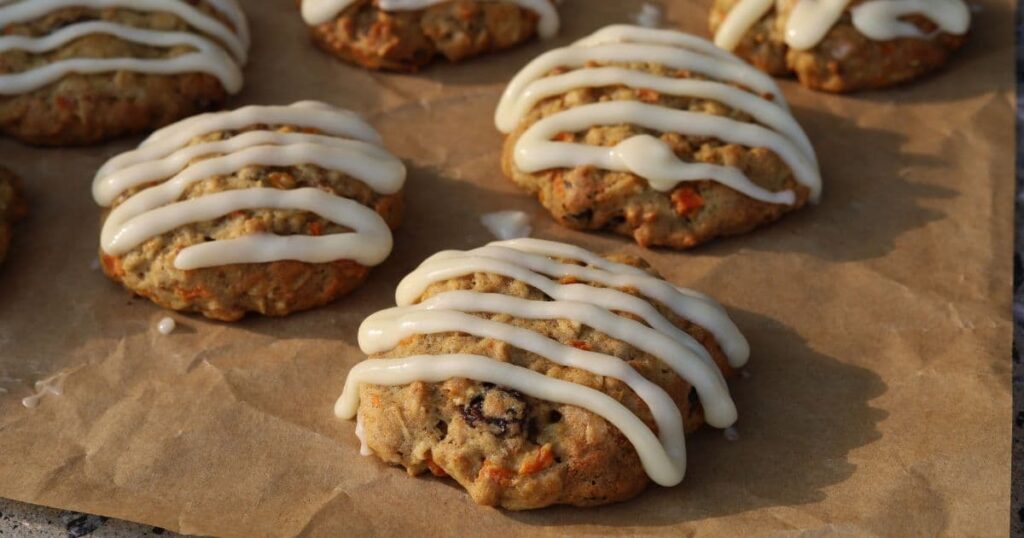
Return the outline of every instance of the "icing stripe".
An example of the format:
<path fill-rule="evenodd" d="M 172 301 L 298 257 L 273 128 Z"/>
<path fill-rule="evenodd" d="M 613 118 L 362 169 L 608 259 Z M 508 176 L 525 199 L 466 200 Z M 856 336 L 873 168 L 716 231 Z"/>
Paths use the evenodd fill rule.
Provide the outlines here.
<path fill-rule="evenodd" d="M 648 278 L 651 274 L 637 267 L 621 263 L 614 262 L 577 246 L 563 243 L 533 238 L 519 238 L 508 240 L 491 242 L 487 246 L 498 246 L 549 257 L 570 259 L 584 262 L 590 265 L 606 271 L 632 274 Z"/>
<path fill-rule="evenodd" d="M 658 44 L 611 43 L 584 47 L 572 47 L 553 50 L 541 55 L 521 70 L 511 81 L 503 94 L 497 110 L 496 123 L 499 129 L 506 133 L 511 132 L 521 119 L 509 112 L 522 97 L 529 84 L 541 79 L 553 70 L 560 67 L 573 68 L 584 68 L 591 62 L 658 63 L 674 69 L 694 71 L 712 78 L 730 82 L 775 96 L 776 102 L 782 102 L 781 93 L 773 80 L 765 74 L 750 67 L 721 61 L 717 58 L 686 49 Z"/>
<path fill-rule="evenodd" d="M 523 281 L 555 300 L 586 302 L 599 305 L 610 310 L 625 311 L 639 316 L 655 329 L 670 335 L 682 332 L 665 319 L 645 300 L 613 288 L 635 289 L 644 296 L 659 302 L 681 317 L 699 325 L 713 334 L 734 368 L 745 364 L 749 356 L 749 344 L 722 309 L 708 300 L 682 293 L 677 288 L 658 278 L 625 273 L 614 273 L 600 269 L 563 263 L 506 246 L 490 246 L 465 252 L 457 251 L 441 252 L 423 262 L 420 267 L 400 282 L 396 290 L 396 301 L 399 306 L 412 305 L 431 284 L 480 272 L 496 274 Z M 551 279 L 567 277 L 584 282 L 591 282 L 609 287 L 602 288 L 581 284 L 561 284 Z M 694 350 L 692 340 L 679 342 Z M 563 258 L 573 258 L 567 251 Z"/>
<path fill-rule="evenodd" d="M 255 146 L 220 157 L 210 158 L 194 164 L 165 182 L 139 192 L 112 210 L 105 223 L 101 234 L 103 250 L 110 254 L 121 255 L 134 248 L 147 239 L 165 232 L 152 227 L 141 236 L 124 235 L 124 227 L 127 222 L 143 214 L 173 202 L 183 195 L 188 186 L 211 177 L 233 173 L 247 166 L 294 166 L 309 164 L 344 172 L 365 182 L 376 191 L 385 194 L 393 194 L 400 189 L 404 176 L 404 165 L 377 147 L 371 152 L 364 147 L 329 146 L 314 144 L 294 144 L 287 146 Z M 207 219 L 195 217 L 186 222 L 196 222 Z"/>
<path fill-rule="evenodd" d="M 301 9 L 304 21 L 311 26 L 315 26 L 326 23 L 335 18 L 356 1 L 354 0 L 302 0 Z M 559 30 L 560 20 L 557 10 L 550 0 L 503 0 L 539 14 L 538 32 L 540 36 L 546 39 L 555 36 Z M 386 11 L 408 11 L 421 10 L 450 0 L 377 0 L 377 4 L 380 9 Z"/>
<path fill-rule="evenodd" d="M 347 228 L 353 232 L 319 236 L 256 234 L 233 239 L 207 242 L 185 248 L 175 257 L 175 267 L 185 270 L 237 263 L 263 263 L 285 259 L 317 264 L 346 259 L 368 266 L 379 264 L 389 255 L 393 243 L 390 228 L 379 214 L 355 201 L 315 188 L 282 189 L 250 188 L 224 191 L 180 201 L 189 186 L 212 177 L 233 174 L 249 166 L 285 167 L 310 165 L 341 172 L 361 181 L 380 194 L 397 194 L 406 178 L 404 165 L 380 146 L 363 140 L 378 140 L 380 136 L 355 115 L 319 103 L 305 102 L 288 107 L 247 107 L 236 111 L 197 116 L 156 132 L 136 150 L 114 158 L 100 169 L 92 186 L 95 199 L 104 207 L 113 204 L 122 194 L 142 186 L 154 184 L 135 192 L 111 211 L 102 227 L 101 244 L 106 254 L 123 255 L 148 240 L 187 224 L 217 219 L 243 209 L 279 209 L 307 211 Z M 243 132 L 232 137 L 187 145 L 197 137 L 223 131 L 230 131 L 262 125 L 314 128 L 326 134 L 256 130 Z M 338 138 L 350 134 L 363 139 Z"/>
<path fill-rule="evenodd" d="M 744 34 L 751 28 L 774 7 L 775 0 L 742 0 L 733 6 L 720 25 L 714 36 L 714 43 L 723 49 L 731 51 L 737 47 L 742 39 Z"/>
<path fill-rule="evenodd" d="M 648 89 L 673 96 L 698 98 L 717 101 L 736 110 L 749 114 L 756 120 L 780 133 L 799 146 L 803 157 L 811 163 L 817 164 L 815 153 L 809 139 L 788 111 L 774 103 L 763 99 L 750 99 L 749 93 L 729 85 L 717 82 L 692 79 L 673 79 L 617 67 L 603 67 L 574 71 L 541 79 L 530 85 L 515 104 L 509 115 L 501 119 L 503 128 L 514 129 L 516 123 L 541 101 L 588 85 L 601 86 L 625 86 L 635 89 Z"/>
<path fill-rule="evenodd" d="M 909 15 L 920 15 L 927 18 L 939 27 L 940 31 L 960 36 L 968 31 L 971 17 L 970 11 L 964 0 L 868 0 L 850 8 L 853 26 L 861 33 L 873 40 L 882 41 L 900 38 L 931 38 L 915 25 L 901 19 Z M 806 50 L 816 47 L 842 16 L 852 0 L 798 0 L 789 13 L 785 28 L 785 42 L 791 49 Z M 733 50 L 752 27 L 771 10 L 774 3 L 770 0 L 742 0 L 731 9 L 716 32 L 715 43 L 724 49 Z"/>
<path fill-rule="evenodd" d="M 367 266 L 375 266 L 387 258 L 392 246 L 391 233 L 386 223 L 376 212 L 354 201 L 311 188 L 288 190 L 268 188 L 253 188 L 215 193 L 161 207 L 127 221 L 120 228 L 117 242 L 136 246 L 148 238 L 165 233 L 192 222 L 213 220 L 236 211 L 254 208 L 310 211 L 334 223 L 354 229 L 356 233 L 343 233 L 315 237 L 299 236 L 282 237 L 264 234 L 200 244 L 186 248 L 176 258 L 175 267 L 184 270 L 239 263 L 263 263 L 286 259 L 310 263 L 325 263 L 337 260 L 337 251 L 346 251 L 346 258 Z"/>
<path fill-rule="evenodd" d="M 716 365 L 654 330 L 588 303 L 563 301 L 530 301 L 502 295 L 455 291 L 436 296 L 421 304 L 382 311 L 369 317 L 360 327 L 359 340 L 361 349 L 367 354 L 380 353 L 396 348 L 402 339 L 418 334 L 458 332 L 504 341 L 520 349 L 534 353 L 562 365 L 581 369 L 623 381 L 646 401 L 658 420 L 660 432 L 679 425 L 680 418 L 674 404 L 667 408 L 657 405 L 656 398 L 663 403 L 668 394 L 653 394 L 654 389 L 661 390 L 618 358 L 563 345 L 538 333 L 471 315 L 464 312 L 481 312 L 510 315 L 518 318 L 548 320 L 566 319 L 595 329 L 659 358 L 681 377 L 694 385 L 704 405 L 708 421 L 712 426 L 726 427 L 736 421 L 736 410 L 728 395 L 728 388 Z M 667 415 L 663 414 L 670 408 L 676 413 Z"/>
<path fill-rule="evenodd" d="M 561 133 L 578 133 L 601 125 L 634 125 L 663 132 L 710 138 L 754 148 L 768 148 L 787 164 L 797 182 L 808 188 L 812 201 L 818 201 L 822 187 L 817 158 L 809 139 L 792 116 L 776 83 L 768 76 L 706 40 L 673 31 L 618 25 L 603 29 L 571 46 L 543 54 L 518 73 L 506 88 L 494 117 L 498 129 L 511 134 L 543 101 L 585 88 L 626 87 L 676 96 L 715 101 L 750 116 L 756 124 L 708 113 L 688 111 L 634 101 L 607 101 L 582 104 L 545 116 L 528 127 L 516 141 L 512 156 L 517 168 L 528 173 L 561 168 L 592 166 L 608 171 L 629 172 L 647 180 L 651 187 L 664 193 L 675 189 L 681 182 L 713 180 L 754 199 L 773 204 L 795 205 L 798 195 L 793 191 L 772 192 L 754 183 L 736 166 L 681 160 L 669 144 L 647 133 L 633 136 L 612 147 L 556 141 Z M 655 64 L 696 73 L 714 80 L 695 79 L 656 74 L 629 68 L 628 64 Z"/>
<path fill-rule="evenodd" d="M 225 52 L 210 41 L 195 34 L 180 32 L 165 32 L 140 29 L 104 22 L 87 22 L 69 26 L 47 36 L 36 38 L 21 36 L 0 36 L 0 53 L 16 50 L 38 53 L 54 50 L 84 36 L 92 34 L 107 34 L 126 41 L 162 47 L 187 46 L 195 48 L 196 52 L 186 54 L 169 59 L 152 60 L 129 58 L 73 58 L 57 61 L 25 72 L 0 75 L 0 94 L 13 95 L 27 92 L 46 86 L 72 73 L 92 74 L 122 70 L 150 74 L 172 74 L 184 72 L 202 72 L 217 77 L 229 94 L 241 91 L 243 81 L 241 70 Z"/>
<path fill-rule="evenodd" d="M 578 132 L 595 125 L 634 124 L 645 128 L 694 136 L 718 138 L 724 142 L 771 149 L 789 166 L 798 182 L 809 188 L 812 199 L 818 200 L 821 190 L 821 181 L 816 169 L 788 139 L 764 127 L 715 115 L 678 110 L 632 101 L 616 101 L 579 106 L 541 120 L 531 126 L 518 140 L 514 157 L 517 168 L 529 173 L 554 168 L 585 166 L 595 166 L 612 171 L 631 172 L 646 179 L 656 190 L 671 191 L 679 182 L 713 179 L 755 199 L 778 204 L 794 204 L 796 195 L 791 191 L 771 192 L 753 183 L 738 168 L 704 163 L 691 163 L 680 160 L 667 143 L 650 135 L 634 136 L 611 148 L 584 144 L 559 142 L 550 140 L 561 132 Z"/>
<path fill-rule="evenodd" d="M 508 387 L 536 398 L 586 409 L 602 417 L 618 429 L 633 445 L 647 474 L 657 483 L 664 486 L 675 486 L 684 479 L 686 462 L 685 447 L 667 447 L 642 421 L 616 400 L 598 391 L 574 383 L 558 380 L 529 370 L 476 355 L 455 354 L 435 356 L 417 356 L 400 359 L 371 359 L 356 365 L 349 373 L 343 393 L 335 405 L 335 413 L 339 418 L 350 419 L 356 416 L 359 403 L 358 387 L 361 383 L 394 386 L 418 381 L 436 383 L 455 378 L 466 378 Z"/>
<path fill-rule="evenodd" d="M 11 24 L 27 22 L 40 18 L 54 11 L 70 7 L 83 7 L 100 9 L 119 8 L 128 10 L 150 12 L 168 12 L 180 18 L 194 28 L 217 39 L 241 65 L 245 65 L 247 58 L 247 46 L 239 36 L 247 34 L 247 30 L 239 30 L 238 34 L 219 21 L 185 2 L 174 0 L 31 0 L 0 7 L 0 27 L 5 27 Z M 244 17 L 237 15 L 233 19 L 244 21 Z M 223 8 L 228 4 L 222 1 L 219 6 Z"/>
<path fill-rule="evenodd" d="M 103 175 L 101 179 L 94 183 L 94 197 L 101 206 L 112 205 L 117 196 L 126 191 L 153 181 L 174 176 L 183 170 L 196 158 L 214 154 L 231 154 L 251 147 L 284 146 L 300 144 L 342 147 L 348 146 L 374 155 L 381 160 L 389 160 L 383 150 L 376 146 L 362 142 L 341 139 L 328 136 L 264 131 L 252 131 L 229 139 L 187 146 L 163 158 L 137 163 Z"/>
<path fill-rule="evenodd" d="M 188 23 L 197 32 L 159 31 L 106 21 L 86 21 L 59 28 L 47 35 L 38 37 L 11 35 L 0 37 L 0 53 L 16 50 L 37 54 L 52 52 L 90 34 L 105 34 L 131 43 L 160 48 L 187 47 L 195 51 L 172 57 L 156 59 L 130 58 L 97 58 L 83 57 L 63 58 L 27 71 L 0 75 L 0 95 L 14 95 L 33 91 L 56 82 L 73 73 L 92 74 L 122 71 L 159 75 L 167 75 L 196 72 L 208 74 L 217 78 L 228 93 L 239 93 L 243 84 L 241 67 L 246 61 L 249 42 L 249 31 L 244 15 L 235 0 L 208 0 L 211 6 L 232 22 L 234 29 L 187 3 L 177 0 L 32 0 L 28 1 L 0 3 L 0 27 L 32 21 L 64 8 L 124 9 L 134 11 L 171 13 Z"/>

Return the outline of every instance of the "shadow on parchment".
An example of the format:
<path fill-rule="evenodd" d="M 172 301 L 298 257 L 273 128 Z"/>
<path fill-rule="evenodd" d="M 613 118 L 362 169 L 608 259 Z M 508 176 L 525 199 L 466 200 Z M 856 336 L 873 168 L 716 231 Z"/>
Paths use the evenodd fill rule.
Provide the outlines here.
<path fill-rule="evenodd" d="M 506 517 L 526 524 L 544 526 L 602 525 L 611 526 L 661 526 L 745 512 L 775 506 L 797 506 L 825 499 L 824 488 L 846 481 L 857 468 L 846 460 L 849 452 L 881 439 L 877 426 L 888 414 L 869 403 L 887 390 L 880 377 L 869 370 L 848 364 L 810 349 L 798 333 L 774 320 L 753 313 L 733 310 L 729 312 L 748 337 L 754 353 L 749 367 L 752 376 L 732 382 L 732 391 L 740 412 L 739 440 L 731 443 L 717 430 L 705 428 L 687 438 L 689 467 L 685 481 L 675 488 L 653 486 L 632 501 L 595 509 L 557 507 L 530 512 L 503 512 Z"/>
<path fill-rule="evenodd" d="M 902 235 L 945 217 L 940 211 L 926 207 L 929 201 L 957 196 L 956 191 L 907 178 L 905 171 L 943 167 L 947 163 L 939 156 L 911 153 L 902 148 L 908 141 L 902 134 L 859 126 L 853 120 L 806 108 L 794 107 L 794 114 L 815 145 L 822 169 L 823 191 L 822 201 L 785 216 L 779 221 L 744 235 L 719 239 L 696 250 L 700 254 L 726 257 L 742 249 L 769 252 L 796 252 L 831 261 L 845 262 L 878 258 L 888 254 Z"/>

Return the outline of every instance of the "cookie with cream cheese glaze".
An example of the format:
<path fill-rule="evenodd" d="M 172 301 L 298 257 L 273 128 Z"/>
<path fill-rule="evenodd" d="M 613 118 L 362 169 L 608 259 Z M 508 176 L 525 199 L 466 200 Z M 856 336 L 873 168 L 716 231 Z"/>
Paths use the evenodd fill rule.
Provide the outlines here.
<path fill-rule="evenodd" d="M 557 10 L 550 0 L 299 0 L 303 19 L 310 28 L 315 43 L 323 50 L 343 60 L 366 68 L 406 72 L 415 71 L 441 57 L 453 62 L 516 46 L 538 35 L 548 39 L 557 33 L 559 22 Z"/>
<path fill-rule="evenodd" d="M 631 237 L 641 245 L 689 248 L 719 237 L 744 233 L 775 220 L 820 198 L 822 187 L 817 158 L 808 137 L 792 115 L 778 87 L 771 78 L 705 40 L 680 32 L 629 26 L 610 26 L 568 47 L 548 51 L 523 68 L 507 86 L 496 113 L 497 129 L 507 134 L 502 165 L 506 176 L 536 197 L 561 225 L 580 230 L 607 230 Z"/>
<path fill-rule="evenodd" d="M 0 26 L 4 31 L 0 41 L 0 131 L 28 143 L 53 146 L 92 144 L 127 134 L 146 132 L 194 114 L 218 107 L 231 95 L 240 92 L 243 82 L 242 69 L 247 60 L 250 36 L 245 16 L 236 0 L 18 0 L 0 5 Z"/>
<path fill-rule="evenodd" d="M 831 0 L 823 3 L 806 0 L 715 0 L 710 17 L 710 27 L 719 46 L 736 54 L 766 72 L 776 76 L 795 75 L 803 85 L 816 90 L 841 93 L 889 87 L 919 78 L 942 67 L 966 41 L 971 19 L 970 7 L 962 0 L 930 0 L 926 2 L 911 2 L 904 0 Z"/>
<path fill-rule="evenodd" d="M 195 116 L 156 132 L 136 149 L 111 159 L 97 173 L 93 187 L 94 199 L 106 210 L 101 236 L 101 264 L 106 275 L 134 292 L 170 309 L 198 312 L 219 320 L 235 320 L 249 312 L 279 316 L 329 303 L 360 285 L 374 266 L 387 259 L 392 247 L 392 231 L 401 221 L 405 166 L 382 147 L 378 133 L 357 115 L 319 102 L 301 102 L 288 106 L 251 106 L 232 111 Z"/>
<path fill-rule="evenodd" d="M 738 417 L 725 380 L 748 361 L 749 345 L 722 307 L 706 296 L 668 284 L 642 260 L 629 256 L 602 257 L 572 245 L 531 238 L 492 243 L 476 250 L 441 252 L 428 259 L 401 282 L 396 293 L 397 307 L 370 315 L 359 329 L 359 345 L 370 358 L 351 369 L 335 411 L 340 418 L 355 419 L 362 453 L 405 468 L 412 475 L 427 473 L 456 480 L 477 503 L 515 510 L 533 509 L 558 504 L 593 506 L 625 500 L 642 492 L 651 482 L 670 487 L 682 482 L 686 465 L 684 436 L 706 423 L 724 429 Z"/>

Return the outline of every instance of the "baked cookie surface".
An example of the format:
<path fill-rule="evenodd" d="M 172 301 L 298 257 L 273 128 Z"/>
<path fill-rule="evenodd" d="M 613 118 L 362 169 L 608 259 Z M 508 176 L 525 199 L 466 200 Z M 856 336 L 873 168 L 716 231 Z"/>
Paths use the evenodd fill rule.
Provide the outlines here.
<path fill-rule="evenodd" d="M 844 0 L 817 3 L 807 0 L 714 0 L 709 22 L 717 45 L 736 54 L 766 72 L 776 76 L 795 75 L 803 85 L 813 89 L 840 93 L 888 87 L 916 79 L 945 65 L 953 54 L 964 45 L 970 22 L 970 11 L 964 0 L 937 0 L 921 3 L 902 2 L 890 0 Z"/>
<path fill-rule="evenodd" d="M 318 0 L 300 0 L 304 21 L 310 26 L 315 43 L 325 51 L 346 61 L 366 68 L 399 71 L 415 71 L 439 57 L 455 62 L 490 52 L 506 49 L 527 41 L 539 33 L 542 37 L 551 37 L 558 31 L 558 13 L 550 0 Z"/>
<path fill-rule="evenodd" d="M 412 475 L 427 473 L 454 478 L 477 503 L 521 511 L 557 504 L 592 506 L 625 500 L 642 492 L 651 481 L 669 487 L 681 482 L 686 464 L 684 435 L 705 423 L 724 428 L 736 421 L 736 410 L 724 380 L 748 360 L 749 345 L 721 307 L 703 295 L 667 284 L 639 258 L 624 256 L 603 258 L 572 245 L 529 239 L 498 242 L 468 252 L 442 252 L 430 258 L 398 285 L 397 307 L 369 316 L 359 330 L 359 344 L 370 358 L 352 369 L 335 410 L 339 418 L 356 418 L 362 453 L 405 468 Z"/>
<path fill-rule="evenodd" d="M 11 171 L 4 167 L 0 167 L 0 263 L 5 259 L 10 245 L 13 225 L 27 214 L 27 206 L 21 194 L 19 180 Z"/>
<path fill-rule="evenodd" d="M 502 165 L 506 176 L 538 198 L 560 224 L 579 230 L 608 230 L 634 238 L 640 245 L 689 248 L 717 237 L 743 233 L 800 208 L 820 195 L 821 182 L 814 150 L 771 78 L 704 40 L 679 32 L 628 26 L 610 26 L 569 47 L 544 53 L 519 72 L 506 89 L 496 114 L 497 127 L 507 135 Z"/>
<path fill-rule="evenodd" d="M 249 32 L 245 17 L 235 0 L 20 0 L 0 5 L 0 24 L 5 34 L 0 39 L 0 131 L 23 141 L 41 145 L 76 145 L 96 143 L 118 136 L 148 131 L 217 106 L 242 88 L 242 67 L 248 58 Z"/>
<path fill-rule="evenodd" d="M 156 132 L 137 149 L 114 158 L 99 169 L 93 187 L 94 199 L 107 210 L 101 236 L 101 264 L 105 273 L 128 289 L 169 309 L 200 312 L 210 318 L 231 321 L 251 311 L 275 317 L 326 304 L 359 286 L 371 269 L 391 254 L 392 234 L 401 217 L 405 166 L 380 146 L 379 134 L 355 114 L 317 102 L 302 102 L 287 106 L 257 106 L 193 117 Z"/>

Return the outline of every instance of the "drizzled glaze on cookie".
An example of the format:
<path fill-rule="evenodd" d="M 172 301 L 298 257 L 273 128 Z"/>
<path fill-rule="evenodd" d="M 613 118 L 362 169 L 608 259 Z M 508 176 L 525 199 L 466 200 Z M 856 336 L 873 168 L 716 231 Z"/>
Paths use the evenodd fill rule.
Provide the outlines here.
<path fill-rule="evenodd" d="M 288 106 L 251 106 L 233 111 L 196 116 L 155 132 L 137 149 L 109 160 L 97 173 L 93 186 L 94 197 L 101 206 L 111 207 L 124 193 L 132 192 L 112 209 L 102 229 L 101 245 L 104 252 L 114 256 L 125 254 L 148 240 L 186 224 L 216 219 L 240 210 L 273 208 L 310 211 L 353 232 L 319 236 L 254 234 L 234 239 L 204 242 L 184 248 L 175 258 L 175 268 L 185 270 L 241 263 L 264 263 L 286 259 L 318 264 L 347 258 L 367 266 L 379 265 L 390 253 L 393 239 L 389 227 L 379 214 L 358 202 L 311 187 L 294 189 L 250 188 L 224 191 L 182 201 L 178 200 L 190 185 L 214 176 L 232 174 L 250 166 L 288 166 L 313 165 L 351 175 L 382 195 L 397 193 L 405 180 L 405 165 L 381 147 L 379 135 L 355 114 L 316 102 L 301 102 Z M 219 140 L 189 144 L 196 138 L 213 133 L 256 127 L 262 127 Z M 296 130 L 287 132 L 274 130 L 275 126 L 292 126 Z"/>
<path fill-rule="evenodd" d="M 47 35 L 39 37 L 8 35 L 0 36 L 0 52 L 23 51 L 34 54 L 50 53 L 88 35 L 98 34 L 145 46 L 170 49 L 185 48 L 187 52 L 166 58 L 99 58 L 77 57 L 64 58 L 21 72 L 0 75 L 0 95 L 13 95 L 25 93 L 44 87 L 72 73 L 89 74 L 123 71 L 164 75 L 194 72 L 206 73 L 217 78 L 229 93 L 239 93 L 243 83 L 241 67 L 246 63 L 250 39 L 248 26 L 243 12 L 235 0 L 207 0 L 207 4 L 228 21 L 230 25 L 184 1 L 169 0 L 0 0 L 0 28 L 35 20 L 64 8 L 121 9 L 136 11 L 173 14 L 192 27 L 190 32 L 143 29 L 120 23 L 98 20 L 87 20 L 66 25 Z"/>
<path fill-rule="evenodd" d="M 572 45 L 543 54 L 522 69 L 505 90 L 496 113 L 496 126 L 505 134 L 511 133 L 540 102 L 576 89 L 620 85 L 669 95 L 714 100 L 751 116 L 758 123 L 747 123 L 711 114 L 681 110 L 637 101 L 607 101 L 576 106 L 546 117 L 531 125 L 516 142 L 514 153 L 515 164 L 522 172 L 531 173 L 554 168 L 591 166 L 610 171 L 629 172 L 646 179 L 653 188 L 667 193 L 684 181 L 714 180 L 754 199 L 775 204 L 793 205 L 797 198 L 793 191 L 771 192 L 755 184 L 737 167 L 721 164 L 686 162 L 678 158 L 667 143 L 651 135 L 636 135 L 611 148 L 557 141 L 558 134 L 579 132 L 601 125 L 631 124 L 655 131 L 677 133 L 694 137 L 709 137 L 749 147 L 766 147 L 779 156 L 792 171 L 796 181 L 808 188 L 812 200 L 819 199 L 822 181 L 811 143 L 790 113 L 779 89 L 771 78 L 705 40 L 679 32 L 630 26 L 610 26 Z M 620 65 L 629 63 L 660 64 L 674 69 L 692 71 L 702 78 L 682 78 L 652 74 Z"/>
<path fill-rule="evenodd" d="M 355 2 L 355 0 L 302 0 L 302 14 L 306 23 L 313 26 L 328 22 L 337 16 Z M 506 0 L 528 10 L 535 12 L 540 18 L 538 26 L 538 34 L 544 38 L 550 38 L 557 34 L 560 22 L 559 16 L 555 7 L 550 0 Z M 378 0 L 377 4 L 382 11 L 411 11 L 425 9 L 449 0 Z"/>
<path fill-rule="evenodd" d="M 444 251 L 430 258 L 401 282 L 395 295 L 399 306 L 372 315 L 360 326 L 359 345 L 366 354 L 382 353 L 397 347 L 402 340 L 417 335 L 455 332 L 501 341 L 565 367 L 576 368 L 623 382 L 647 404 L 657 426 L 657 434 L 621 403 L 597 390 L 483 356 L 467 354 L 425 355 L 393 359 L 370 359 L 352 368 L 334 412 L 347 420 L 357 415 L 359 384 L 402 385 L 418 381 L 434 383 L 458 377 L 499 385 L 536 398 L 585 408 L 609 421 L 632 443 L 648 476 L 665 487 L 677 484 L 684 478 L 686 462 L 683 423 L 680 410 L 668 393 L 618 357 L 567 345 L 536 332 L 501 321 L 505 316 L 530 320 L 567 320 L 591 328 L 652 355 L 694 387 L 709 424 L 723 428 L 734 424 L 737 414 L 725 380 L 706 348 L 659 312 L 653 301 L 712 333 L 734 368 L 746 364 L 750 347 L 721 306 L 702 294 L 676 287 L 636 267 L 612 262 L 578 247 L 532 238 L 498 242 L 470 251 Z M 433 283 L 484 272 L 521 281 L 545 294 L 547 300 L 528 300 L 505 295 L 459 290 L 440 293 L 422 302 L 416 302 Z M 642 321 L 634 321 L 615 312 L 624 312 Z M 500 315 L 490 319 L 473 313 Z"/>
<path fill-rule="evenodd" d="M 964 0 L 870 0 L 859 4 L 850 9 L 854 27 L 863 34 L 877 42 L 900 38 L 929 38 L 918 26 L 902 19 L 909 15 L 919 15 L 927 18 L 943 32 L 960 36 L 967 32 L 970 22 L 970 12 Z M 785 30 L 785 43 L 795 50 L 807 50 L 816 46 L 836 23 L 850 4 L 851 0 L 798 0 L 790 11 Z M 730 51 L 736 48 L 748 30 L 775 6 L 776 0 L 740 0 L 727 15 L 715 35 L 715 44 Z"/>

